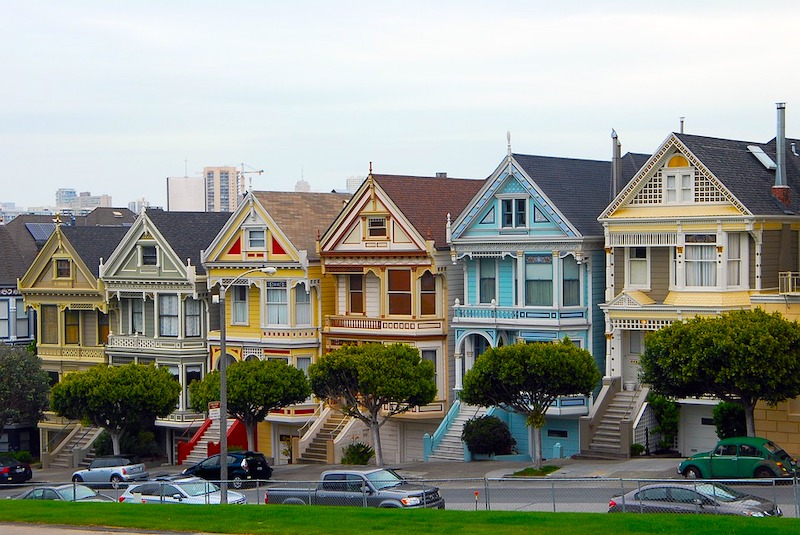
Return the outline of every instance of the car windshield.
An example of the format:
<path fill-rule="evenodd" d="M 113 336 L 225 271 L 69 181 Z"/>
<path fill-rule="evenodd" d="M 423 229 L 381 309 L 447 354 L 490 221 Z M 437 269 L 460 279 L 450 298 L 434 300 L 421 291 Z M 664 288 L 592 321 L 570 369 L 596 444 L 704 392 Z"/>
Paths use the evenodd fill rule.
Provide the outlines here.
<path fill-rule="evenodd" d="M 81 485 L 77 485 L 73 486 L 65 487 L 58 491 L 59 493 L 65 501 L 76 501 L 95 497 L 96 495 L 92 489 Z"/>
<path fill-rule="evenodd" d="M 694 487 L 696 491 L 716 500 L 723 502 L 731 502 L 739 500 L 747 495 L 724 485 L 711 483 L 701 483 Z"/>
<path fill-rule="evenodd" d="M 768 441 L 763 444 L 763 447 L 777 460 L 782 461 L 786 461 L 790 462 L 794 460 L 781 448 L 771 441 Z"/>
<path fill-rule="evenodd" d="M 215 484 L 203 481 L 182 483 L 178 486 L 189 496 L 200 496 L 215 492 L 219 490 Z"/>
<path fill-rule="evenodd" d="M 381 489 L 396 486 L 403 483 L 403 479 L 391 470 L 380 470 L 367 474 L 368 479 L 377 489 Z"/>

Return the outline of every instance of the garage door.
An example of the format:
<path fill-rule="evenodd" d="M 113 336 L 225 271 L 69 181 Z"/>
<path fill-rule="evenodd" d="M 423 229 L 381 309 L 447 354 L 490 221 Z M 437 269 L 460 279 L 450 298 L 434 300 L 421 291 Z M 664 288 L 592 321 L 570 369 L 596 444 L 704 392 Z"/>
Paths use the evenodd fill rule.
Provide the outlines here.
<path fill-rule="evenodd" d="M 434 434 L 438 426 L 438 422 L 404 422 L 401 427 L 401 434 L 403 447 L 401 451 L 401 462 L 423 461 L 423 437 L 425 433 Z"/>
<path fill-rule="evenodd" d="M 679 447 L 682 455 L 687 456 L 697 453 L 711 450 L 719 440 L 716 434 L 716 430 L 712 420 L 712 412 L 715 405 L 709 404 L 681 404 L 679 434 Z"/>

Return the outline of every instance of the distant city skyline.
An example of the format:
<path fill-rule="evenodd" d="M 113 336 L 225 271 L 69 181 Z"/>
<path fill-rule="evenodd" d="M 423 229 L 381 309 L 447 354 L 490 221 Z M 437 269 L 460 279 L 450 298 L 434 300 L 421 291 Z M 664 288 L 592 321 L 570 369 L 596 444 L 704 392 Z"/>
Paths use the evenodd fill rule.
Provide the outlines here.
<path fill-rule="evenodd" d="M 253 189 L 291 191 L 303 179 L 312 191 L 343 190 L 349 177 L 366 175 L 372 162 L 375 173 L 478 178 L 489 176 L 506 152 L 506 132 L 510 130 L 512 150 L 519 153 L 589 159 L 611 159 L 611 128 L 617 131 L 624 152 L 651 153 L 684 120 L 686 133 L 766 143 L 775 136 L 775 102 L 786 102 L 787 137 L 800 137 L 800 71 L 791 64 L 800 20 L 800 3 L 784 0 L 750 3 L 676 0 L 668 5 L 628 1 L 557 3 L 543 1 L 366 3 L 362 1 L 282 3 L 241 0 L 224 4 L 141 1 L 129 5 L 87 0 L 66 3 L 44 0 L 6 5 L 1 43 L 6 83 L 0 89 L 0 172 L 7 182 L 0 200 L 27 207 L 52 205 L 54 192 L 62 186 L 111 196 L 114 205 L 124 206 L 144 197 L 152 206 L 167 206 L 166 177 L 201 176 L 204 166 L 247 166 L 265 173 L 247 177 Z"/>

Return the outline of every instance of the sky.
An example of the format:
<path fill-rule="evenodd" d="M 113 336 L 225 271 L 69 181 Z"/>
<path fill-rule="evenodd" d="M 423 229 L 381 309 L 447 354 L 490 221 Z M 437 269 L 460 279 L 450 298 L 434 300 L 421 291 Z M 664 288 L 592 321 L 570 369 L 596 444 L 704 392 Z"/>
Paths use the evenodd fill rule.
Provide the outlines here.
<path fill-rule="evenodd" d="M 554 2 L 550 1 L 235 1 L 29 1 L 0 0 L 0 174 L 3 186 L 0 200 L 25 207 L 55 204 L 55 191 L 60 187 L 111 195 L 117 207 L 144 196 L 154 207 L 166 205 L 166 176 L 200 176 L 204 166 L 234 165 L 246 169 L 264 169 L 263 175 L 250 174 L 253 189 L 288 191 L 303 177 L 315 192 L 346 188 L 346 178 L 367 175 L 371 161 L 375 173 L 429 176 L 442 171 L 455 178 L 486 178 L 506 156 L 508 131 L 514 153 L 610 160 L 612 127 L 618 132 L 623 152 L 651 153 L 684 119 L 686 133 L 761 142 L 776 137 L 776 102 L 786 102 L 787 137 L 800 137 L 799 1 Z"/>

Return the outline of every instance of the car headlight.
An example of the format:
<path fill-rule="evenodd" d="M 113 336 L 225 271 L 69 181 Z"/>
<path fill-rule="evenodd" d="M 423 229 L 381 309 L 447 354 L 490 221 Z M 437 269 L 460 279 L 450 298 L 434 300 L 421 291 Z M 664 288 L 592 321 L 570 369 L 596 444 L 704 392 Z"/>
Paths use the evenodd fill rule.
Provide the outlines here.
<path fill-rule="evenodd" d="M 404 505 L 405 506 L 414 506 L 418 505 L 422 502 L 421 501 L 419 497 L 409 497 L 401 499 L 401 501 Z"/>

